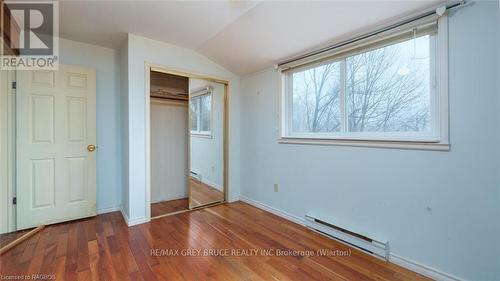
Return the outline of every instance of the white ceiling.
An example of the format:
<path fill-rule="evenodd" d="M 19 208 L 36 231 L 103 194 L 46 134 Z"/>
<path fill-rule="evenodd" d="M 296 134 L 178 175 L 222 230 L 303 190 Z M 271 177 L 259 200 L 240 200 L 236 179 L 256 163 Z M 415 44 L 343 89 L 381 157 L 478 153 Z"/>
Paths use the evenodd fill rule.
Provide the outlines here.
<path fill-rule="evenodd" d="M 60 1 L 60 29 L 61 37 L 83 42 L 114 48 L 120 47 L 127 33 L 132 33 L 153 39 L 196 50 L 233 72 L 240 75 L 252 73 L 269 67 L 281 60 L 380 24 L 401 16 L 435 5 L 441 0 L 397 1 L 384 1 L 367 0 L 363 1 L 281 1 L 277 2 L 265 1 L 261 2 L 249 1 L 71 1 Z"/>

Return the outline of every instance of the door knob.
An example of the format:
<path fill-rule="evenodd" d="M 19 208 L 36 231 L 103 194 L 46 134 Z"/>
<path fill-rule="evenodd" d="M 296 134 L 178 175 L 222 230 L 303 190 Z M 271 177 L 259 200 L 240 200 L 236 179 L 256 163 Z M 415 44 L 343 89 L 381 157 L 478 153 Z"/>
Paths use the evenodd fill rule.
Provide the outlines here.
<path fill-rule="evenodd" d="M 92 152 L 96 150 L 96 146 L 92 144 L 91 144 L 87 146 L 87 150 L 90 152 Z"/>

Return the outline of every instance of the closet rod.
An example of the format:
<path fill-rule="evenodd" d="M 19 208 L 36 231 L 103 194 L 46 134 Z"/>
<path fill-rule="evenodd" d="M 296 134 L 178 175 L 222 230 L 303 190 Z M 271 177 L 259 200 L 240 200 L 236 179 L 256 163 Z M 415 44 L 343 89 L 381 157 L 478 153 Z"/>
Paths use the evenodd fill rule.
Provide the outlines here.
<path fill-rule="evenodd" d="M 184 101 L 187 102 L 188 100 L 187 96 L 186 98 L 178 97 L 170 97 L 154 95 L 150 95 L 151 98 L 166 100 Z"/>

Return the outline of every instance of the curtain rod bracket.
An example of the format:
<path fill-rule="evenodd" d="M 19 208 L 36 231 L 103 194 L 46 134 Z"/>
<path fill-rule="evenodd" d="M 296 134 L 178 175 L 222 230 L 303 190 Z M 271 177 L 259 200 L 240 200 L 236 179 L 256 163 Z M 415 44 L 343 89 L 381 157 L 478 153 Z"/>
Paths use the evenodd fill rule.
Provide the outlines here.
<path fill-rule="evenodd" d="M 438 7 L 436 10 L 436 14 L 440 17 L 443 16 L 446 12 L 446 6 L 440 6 L 442 7 Z"/>

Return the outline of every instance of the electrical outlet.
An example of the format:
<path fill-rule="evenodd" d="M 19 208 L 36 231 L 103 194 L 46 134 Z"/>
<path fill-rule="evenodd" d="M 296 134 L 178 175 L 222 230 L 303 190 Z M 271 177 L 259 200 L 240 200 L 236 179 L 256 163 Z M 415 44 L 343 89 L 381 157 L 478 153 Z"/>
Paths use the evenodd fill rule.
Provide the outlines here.
<path fill-rule="evenodd" d="M 213 166 L 211 167 L 212 173 L 215 173 L 215 166 Z"/>
<path fill-rule="evenodd" d="M 274 192 L 278 192 L 278 185 L 276 182 L 274 185 Z"/>

